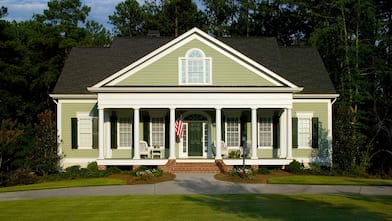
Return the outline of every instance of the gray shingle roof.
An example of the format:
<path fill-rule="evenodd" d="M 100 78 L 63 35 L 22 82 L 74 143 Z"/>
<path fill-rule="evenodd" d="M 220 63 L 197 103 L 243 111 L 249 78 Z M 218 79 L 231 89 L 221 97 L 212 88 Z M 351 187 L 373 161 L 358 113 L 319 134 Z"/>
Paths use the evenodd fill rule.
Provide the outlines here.
<path fill-rule="evenodd" d="M 144 37 L 142 38 L 116 38 L 110 48 L 73 48 L 68 58 L 65 63 L 64 67 L 55 87 L 53 94 L 84 94 L 89 93 L 86 88 L 94 85 L 158 48 L 171 40 L 171 38 Z M 303 93 L 315 93 L 319 94 L 332 93 L 336 93 L 328 74 L 316 49 L 310 48 L 280 48 L 274 38 L 223 38 L 219 40 L 264 66 L 293 83 L 304 88 Z"/>

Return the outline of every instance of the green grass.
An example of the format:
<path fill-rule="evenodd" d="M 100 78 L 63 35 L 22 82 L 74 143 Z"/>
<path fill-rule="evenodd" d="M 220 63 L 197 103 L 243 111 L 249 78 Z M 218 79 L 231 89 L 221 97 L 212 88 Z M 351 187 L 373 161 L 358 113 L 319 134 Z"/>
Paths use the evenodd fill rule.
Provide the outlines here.
<path fill-rule="evenodd" d="M 124 185 L 125 183 L 124 181 L 119 179 L 103 178 L 90 178 L 88 179 L 78 179 L 70 180 L 56 181 L 46 182 L 28 185 L 22 185 L 6 187 L 2 187 L 0 188 L 0 192 L 22 191 L 32 190 L 49 189 L 61 188 L 76 187 L 98 186 L 111 185 Z"/>
<path fill-rule="evenodd" d="M 392 196 L 358 196 L 336 195 L 302 195 L 297 195 L 186 195 L 120 196 L 98 197 L 86 197 L 16 201 L 0 202 L 0 220 L 65 220 L 69 221 L 76 220 L 88 221 L 93 220 L 168 220 L 172 221 L 181 220 L 201 220 L 205 221 L 214 220 L 246 221 L 257 220 L 370 220 L 392 220 Z"/>
<path fill-rule="evenodd" d="M 354 185 L 375 186 L 392 186 L 392 179 L 373 179 L 359 178 L 345 177 L 323 176 L 295 176 L 287 176 L 270 178 L 267 183 L 274 184 L 304 184 L 321 185 L 325 184 L 326 185 Z"/>

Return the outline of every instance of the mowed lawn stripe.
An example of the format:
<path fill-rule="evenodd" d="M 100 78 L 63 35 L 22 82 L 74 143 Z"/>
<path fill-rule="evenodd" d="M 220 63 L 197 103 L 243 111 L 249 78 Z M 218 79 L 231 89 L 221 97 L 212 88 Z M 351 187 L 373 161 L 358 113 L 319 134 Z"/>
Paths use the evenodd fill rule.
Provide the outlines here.
<path fill-rule="evenodd" d="M 0 202 L 0 220 L 85 220 L 168 220 L 172 221 L 181 220 L 195 220 L 199 221 L 220 220 L 319 220 L 392 220 L 392 196 L 364 196 L 334 195 L 241 195 L 237 195 L 177 195 L 131 196 L 85 197 L 15 201 Z"/>

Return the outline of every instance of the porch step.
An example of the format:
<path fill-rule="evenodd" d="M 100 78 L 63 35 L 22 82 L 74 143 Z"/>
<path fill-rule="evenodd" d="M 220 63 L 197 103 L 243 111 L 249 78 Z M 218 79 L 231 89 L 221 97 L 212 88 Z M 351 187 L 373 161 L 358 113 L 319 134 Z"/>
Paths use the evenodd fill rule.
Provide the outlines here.
<path fill-rule="evenodd" d="M 193 163 L 176 163 L 170 167 L 170 172 L 175 174 L 178 173 L 219 173 L 221 172 L 217 165 L 214 163 L 197 163 L 191 162 Z"/>

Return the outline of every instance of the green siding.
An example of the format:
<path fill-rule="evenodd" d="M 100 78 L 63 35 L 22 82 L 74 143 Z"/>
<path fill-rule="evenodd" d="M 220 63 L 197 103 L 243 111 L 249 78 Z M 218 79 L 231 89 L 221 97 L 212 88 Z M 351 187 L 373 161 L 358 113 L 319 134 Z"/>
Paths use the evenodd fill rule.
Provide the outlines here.
<path fill-rule="evenodd" d="M 63 155 L 67 158 L 97 158 L 99 154 L 97 149 L 86 150 L 74 149 L 71 148 L 71 118 L 77 117 L 77 112 L 83 112 L 90 113 L 94 116 L 97 116 L 97 112 L 96 103 L 62 103 L 62 110 L 61 108 L 62 116 L 62 125 L 61 129 L 62 135 L 62 147 Z"/>
<path fill-rule="evenodd" d="M 132 149 L 125 149 L 127 150 L 119 149 L 113 149 L 112 152 L 112 158 L 115 159 L 129 159 L 133 158 Z"/>
<path fill-rule="evenodd" d="M 179 57 L 184 57 L 187 51 L 192 48 L 199 48 L 205 53 L 206 57 L 212 57 L 212 79 L 214 86 L 272 86 L 274 85 L 258 75 L 252 72 L 230 59 L 197 40 L 194 40 L 190 42 L 143 69 L 117 84 L 119 86 L 177 86 L 179 83 L 179 72 L 178 67 Z"/>
<path fill-rule="evenodd" d="M 328 104 L 325 102 L 317 102 L 313 103 L 309 102 L 304 103 L 295 102 L 293 105 L 292 116 L 295 117 L 297 112 L 313 112 L 313 117 L 317 117 L 319 120 L 318 124 L 319 128 L 318 138 L 319 150 L 314 148 L 310 149 L 301 149 L 293 148 L 292 154 L 294 158 L 297 157 L 303 158 L 308 157 L 314 157 L 313 155 L 319 152 L 321 153 L 328 148 L 327 133 L 328 135 Z"/>

